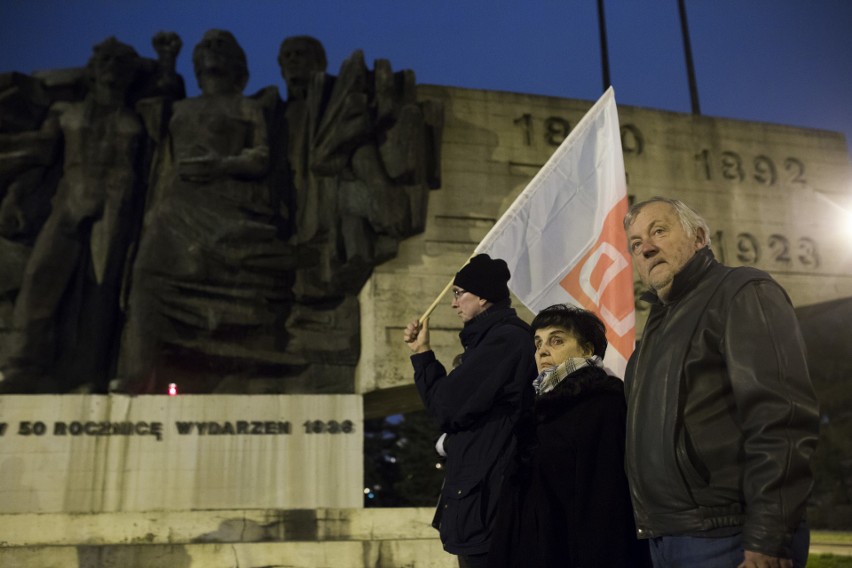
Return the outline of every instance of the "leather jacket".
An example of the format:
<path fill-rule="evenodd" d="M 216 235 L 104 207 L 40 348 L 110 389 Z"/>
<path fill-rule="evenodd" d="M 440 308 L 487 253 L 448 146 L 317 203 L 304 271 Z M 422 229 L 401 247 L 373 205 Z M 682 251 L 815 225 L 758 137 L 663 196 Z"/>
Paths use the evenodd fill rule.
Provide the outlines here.
<path fill-rule="evenodd" d="M 767 273 L 751 268 L 732 268 L 719 264 L 708 247 L 699 251 L 675 277 L 668 302 L 663 303 L 652 293 L 642 298 L 653 303 L 641 344 L 629 360 L 625 380 L 628 404 L 626 466 L 640 539 L 669 535 L 720 536 L 742 533 L 743 549 L 790 558 L 792 534 L 803 519 L 812 484 L 810 459 L 817 443 L 819 424 L 818 407 L 806 364 L 803 342 L 789 297 Z"/>

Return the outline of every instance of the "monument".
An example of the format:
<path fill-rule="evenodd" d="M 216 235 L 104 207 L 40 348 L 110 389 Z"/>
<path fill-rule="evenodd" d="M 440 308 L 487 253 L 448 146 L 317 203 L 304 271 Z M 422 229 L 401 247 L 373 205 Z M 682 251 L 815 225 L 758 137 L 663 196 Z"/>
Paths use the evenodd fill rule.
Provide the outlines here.
<path fill-rule="evenodd" d="M 187 99 L 174 65 L 182 44 L 176 33 L 160 33 L 152 41 L 160 59 L 147 61 L 113 38 L 97 46 L 84 78 L 64 70 L 35 77 L 6 74 L 5 116 L 16 117 L 19 105 L 31 109 L 29 120 L 4 121 L 0 165 L 3 181 L 0 262 L 4 264 L 6 302 L 0 358 L 1 390 L 8 393 L 87 392 L 163 393 L 175 381 L 183 393 L 354 393 L 354 371 L 360 355 L 358 294 L 375 266 L 394 257 L 400 241 L 423 230 L 429 191 L 440 184 L 441 108 L 434 101 L 418 102 L 413 72 L 393 72 L 385 59 L 369 70 L 359 50 L 345 61 L 338 76 L 328 75 L 323 47 L 316 39 L 302 36 L 284 40 L 279 58 L 287 88 L 286 102 L 273 85 L 250 97 L 243 94 L 250 66 L 235 37 L 226 31 L 210 30 L 193 50 L 192 59 L 201 95 Z"/>
<path fill-rule="evenodd" d="M 69 118 L 87 109 L 97 94 L 83 69 L 0 76 L 0 370 L 6 377 L 39 375 L 6 383 L 15 392 L 38 390 L 66 395 L 0 396 L 0 466 L 11 481 L 0 493 L 5 540 L 21 548 L 52 544 L 50 553 L 80 557 L 78 547 L 91 533 L 171 558 L 221 559 L 209 543 L 231 543 L 242 565 L 272 565 L 273 553 L 253 556 L 240 546 L 263 543 L 265 551 L 283 551 L 318 565 L 405 565 L 440 550 L 426 511 L 400 512 L 392 524 L 376 511 L 360 510 L 362 418 L 419 409 L 406 350 L 400 346 L 402 326 L 424 310 L 593 102 L 420 84 L 380 59 L 370 69 L 359 51 L 352 54 L 332 76 L 320 43 L 303 35 L 284 40 L 277 55 L 286 87 L 243 93 L 248 66 L 236 39 L 225 31 L 210 31 L 194 50 L 195 72 L 203 93 L 187 100 L 173 66 L 181 45 L 174 33 L 157 36 L 157 59 L 131 54 L 117 42 L 104 43 L 137 71 L 107 85 L 117 93 L 130 80 L 129 98 L 110 100 L 115 113 L 101 115 L 98 104 L 85 124 L 113 128 L 112 118 L 124 120 L 110 150 L 126 150 L 101 167 L 116 174 L 115 190 L 78 202 L 90 208 L 62 226 L 84 253 L 72 255 L 37 243 L 78 174 L 93 165 L 85 148 L 96 139 Z M 706 214 L 714 230 L 714 251 L 729 264 L 752 264 L 773 274 L 808 318 L 839 310 L 852 296 L 852 267 L 839 211 L 852 209 L 852 174 L 846 142 L 838 133 L 621 106 L 619 112 L 630 199 L 642 200 L 658 193 L 682 198 Z M 31 334 L 53 354 L 35 359 L 41 371 L 17 363 L 25 318 L 13 317 L 17 301 L 48 313 L 53 334 Z M 450 311 L 440 306 L 431 317 L 432 342 L 440 359 L 453 359 L 459 325 Z M 76 364 L 98 364 L 98 373 L 65 375 L 77 354 L 69 341 L 91 340 L 94 331 L 105 349 Z M 57 302 L 26 300 L 45 265 L 74 285 L 51 291 Z M 65 527 L 72 512 L 81 532 Z M 809 319 L 813 329 L 825 330 L 824 320 Z M 120 239 L 109 237 L 111 228 L 127 231 Z M 58 474 L 55 463 L 76 467 Z M 639 336 L 645 319 L 638 304 Z M 186 512 L 207 507 L 204 517 Z M 173 383 L 177 397 L 165 396 Z"/>
<path fill-rule="evenodd" d="M 186 99 L 183 79 L 174 72 L 182 44 L 177 34 L 162 32 L 151 41 L 159 58 L 147 59 L 112 37 L 97 45 L 87 68 L 2 76 L 0 107 L 0 268 L 4 278 L 0 311 L 0 469 L 10 481 L 0 493 L 0 519 L 26 531 L 28 515 L 85 515 L 124 522 L 135 514 L 182 515 L 189 511 L 218 511 L 225 527 L 250 510 L 282 511 L 283 517 L 265 525 L 272 539 L 293 528 L 303 535 L 305 516 L 285 512 L 358 509 L 363 501 L 363 404 L 353 379 L 360 352 L 360 291 L 376 266 L 395 256 L 400 241 L 424 229 L 429 192 L 439 187 L 442 110 L 436 101 L 418 100 L 413 72 L 394 72 L 384 59 L 369 68 L 357 50 L 334 76 L 328 73 L 321 43 L 303 36 L 284 40 L 279 58 L 289 94 L 283 101 L 276 86 L 244 95 L 250 64 L 233 34 L 210 29 L 192 51 L 193 67 L 202 94 Z M 219 542 L 227 528 L 212 529 L 194 540 Z M 14 553 L 0 555 L 0 564 L 22 562 Z M 314 50 L 302 61 L 298 47 L 307 42 Z M 30 556 L 23 562 L 35 565 L 48 561 Z"/>

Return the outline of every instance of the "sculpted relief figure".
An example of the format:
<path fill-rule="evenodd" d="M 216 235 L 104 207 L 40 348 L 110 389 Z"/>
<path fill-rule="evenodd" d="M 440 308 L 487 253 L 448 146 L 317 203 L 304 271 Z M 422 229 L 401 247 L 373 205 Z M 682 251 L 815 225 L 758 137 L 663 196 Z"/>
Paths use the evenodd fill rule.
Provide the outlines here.
<path fill-rule="evenodd" d="M 31 244 L 50 211 L 49 202 L 57 180 L 48 178 L 48 170 L 56 160 L 58 143 L 55 132 L 40 129 L 48 115 L 51 101 L 41 83 L 35 78 L 14 72 L 0 74 L 0 143 L 0 238 Z"/>
<path fill-rule="evenodd" d="M 58 158 L 58 137 L 54 128 L 42 130 L 51 102 L 50 97 L 39 80 L 20 73 L 11 72 L 0 74 L 0 330 L 11 330 L 14 297 L 21 284 L 26 263 L 36 236 L 50 212 L 50 200 L 55 192 L 61 172 L 61 162 Z M 0 371 L 9 347 L 8 341 L 0 341 Z"/>
<path fill-rule="evenodd" d="M 128 326 L 125 333 L 120 376 L 114 388 L 134 392 L 165 392 L 167 383 L 182 376 L 185 392 L 203 392 L 213 388 L 210 376 L 246 371 L 247 361 L 275 357 L 285 341 L 274 325 L 283 318 L 289 296 L 292 250 L 282 237 L 278 213 L 264 177 L 269 169 L 269 152 L 266 121 L 260 103 L 241 94 L 249 78 L 246 56 L 234 37 L 227 31 L 209 30 L 193 51 L 193 65 L 202 95 L 176 102 L 168 126 L 161 169 L 156 176 L 156 187 L 147 212 L 131 285 Z"/>
<path fill-rule="evenodd" d="M 50 202 L 62 173 L 62 136 L 57 124 L 57 116 L 71 103 L 83 101 L 92 86 L 91 66 L 87 67 L 39 72 L 32 76 L 14 72 L 0 73 L 0 265 L 5 276 L 0 285 L 0 295 L 19 289 L 23 270 L 7 264 L 10 251 L 17 245 L 23 247 L 15 256 L 28 257 L 35 239 L 51 210 Z M 182 45 L 180 38 L 174 32 L 158 32 L 152 39 L 152 44 L 158 55 L 157 61 L 138 56 L 133 62 L 137 75 L 125 98 L 128 107 L 144 108 L 185 96 L 183 80 L 176 72 L 175 62 Z M 152 123 L 153 116 L 142 120 Z"/>
<path fill-rule="evenodd" d="M 6 116 L 21 117 L 20 104 L 8 108 L 10 96 L 0 102 L 0 269 L 17 264 L 14 277 L 0 279 L 0 392 L 106 392 L 164 393 L 169 382 L 180 382 L 181 392 L 352 392 L 355 366 L 360 354 L 358 293 L 377 264 L 394 257 L 400 240 L 423 230 L 429 189 L 439 187 L 440 105 L 417 101 L 412 71 L 394 73 L 383 59 L 368 69 L 359 50 L 343 63 L 337 76 L 328 74 L 323 44 L 304 35 L 284 40 L 278 58 L 287 86 L 286 102 L 272 86 L 249 98 L 242 93 L 248 80 L 248 61 L 236 39 L 227 31 L 209 30 L 193 51 L 193 64 L 201 95 L 188 99 L 174 64 L 182 44 L 177 34 L 161 32 L 152 39 L 158 60 L 139 57 L 131 48 L 111 39 L 97 46 L 89 66 L 91 86 L 83 84 L 79 70 L 58 70 L 43 76 L 0 75 L 0 91 L 14 83 L 32 109 L 32 119 L 12 125 Z M 14 342 L 9 340 L 4 318 L 15 321 Z M 14 317 L 4 315 L 3 301 L 15 301 Z"/>
<path fill-rule="evenodd" d="M 443 111 L 438 104 L 417 103 L 413 72 L 393 73 L 387 60 L 377 60 L 372 71 L 365 66 L 363 52 L 357 51 L 343 63 L 337 76 L 326 74 L 327 58 L 321 42 L 309 36 L 293 36 L 282 41 L 278 61 L 288 90 L 284 113 L 287 127 L 286 154 L 293 178 L 293 243 L 312 246 L 317 250 L 318 264 L 296 271 L 294 286 L 295 304 L 287 323 L 291 351 L 310 364 L 309 383 L 343 389 L 351 379 L 360 350 L 357 294 L 377 264 L 394 257 L 400 240 L 423 230 L 429 189 L 439 187 L 438 149 Z"/>
<path fill-rule="evenodd" d="M 429 141 L 440 136 L 440 109 L 428 103 L 417 103 L 413 72 L 393 73 L 387 60 L 377 60 L 373 72 L 367 69 L 362 51 L 356 51 L 342 65 L 338 77 L 325 73 L 327 62 L 322 43 L 310 36 L 295 36 L 283 40 L 278 59 L 287 87 L 286 115 L 288 130 L 288 159 L 293 171 L 296 205 L 296 242 L 326 242 L 324 259 L 319 268 L 300 276 L 296 293 L 306 296 L 358 291 L 373 265 L 393 257 L 400 239 L 423 230 L 427 189 L 438 187 L 434 154 Z M 355 280 L 336 278 L 340 273 L 353 275 Z M 358 273 L 364 266 L 366 275 Z"/>
<path fill-rule="evenodd" d="M 143 188 L 141 162 L 144 158 L 145 133 L 141 119 L 128 104 L 129 89 L 138 75 L 141 60 L 133 48 L 110 38 L 95 46 L 87 68 L 91 79 L 89 93 L 81 103 L 57 103 L 37 136 L 43 139 L 61 141 L 63 161 L 62 176 L 48 217 L 37 237 L 23 275 L 14 310 L 14 342 L 0 388 L 4 392 L 48 392 L 69 390 L 84 381 L 96 383 L 95 389 L 104 388 L 110 369 L 112 343 L 110 339 L 116 332 L 119 319 L 118 300 L 135 203 Z"/>

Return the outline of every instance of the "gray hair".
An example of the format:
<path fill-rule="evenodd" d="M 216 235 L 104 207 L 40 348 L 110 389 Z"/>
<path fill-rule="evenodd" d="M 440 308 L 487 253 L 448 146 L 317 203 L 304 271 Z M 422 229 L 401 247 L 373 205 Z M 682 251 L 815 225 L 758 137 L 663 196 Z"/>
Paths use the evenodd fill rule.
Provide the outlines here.
<path fill-rule="evenodd" d="M 656 196 L 646 200 L 632 205 L 625 216 L 623 222 L 625 231 L 627 231 L 640 211 L 646 206 L 653 203 L 664 203 L 670 205 L 674 210 L 683 228 L 690 238 L 695 237 L 700 229 L 704 233 L 704 246 L 710 246 L 711 242 L 709 225 L 703 217 L 680 200 L 664 197 Z"/>

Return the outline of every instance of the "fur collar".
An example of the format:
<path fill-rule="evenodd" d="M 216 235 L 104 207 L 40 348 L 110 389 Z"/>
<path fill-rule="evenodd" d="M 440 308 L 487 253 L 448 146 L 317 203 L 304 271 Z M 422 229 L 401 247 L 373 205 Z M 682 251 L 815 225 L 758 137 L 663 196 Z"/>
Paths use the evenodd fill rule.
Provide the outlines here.
<path fill-rule="evenodd" d="M 620 379 L 608 375 L 602 368 L 591 366 L 586 366 L 569 375 L 552 390 L 537 397 L 535 403 L 535 411 L 539 421 L 546 420 L 565 412 L 566 408 L 572 406 L 584 398 L 599 393 L 616 393 L 624 396 L 623 383 Z"/>

